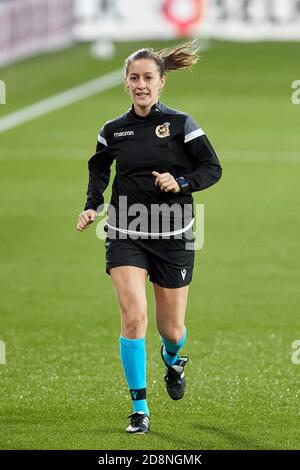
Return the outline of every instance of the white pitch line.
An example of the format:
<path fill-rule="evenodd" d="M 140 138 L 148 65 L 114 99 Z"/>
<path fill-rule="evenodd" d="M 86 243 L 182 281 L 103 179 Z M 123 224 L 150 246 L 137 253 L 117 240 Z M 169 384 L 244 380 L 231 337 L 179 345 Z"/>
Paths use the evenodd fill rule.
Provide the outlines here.
<path fill-rule="evenodd" d="M 74 103 L 91 96 L 119 85 L 123 80 L 123 69 L 120 69 L 113 72 L 75 87 L 68 90 L 52 96 L 48 98 L 9 114 L 0 119 L 0 133 L 18 126 L 19 125 Z"/>

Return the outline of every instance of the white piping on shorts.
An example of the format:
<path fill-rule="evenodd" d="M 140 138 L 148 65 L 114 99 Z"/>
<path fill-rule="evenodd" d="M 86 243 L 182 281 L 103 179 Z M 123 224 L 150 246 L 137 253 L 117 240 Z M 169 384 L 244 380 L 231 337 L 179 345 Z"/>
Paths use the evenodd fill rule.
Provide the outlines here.
<path fill-rule="evenodd" d="M 140 232 L 138 231 L 125 229 L 114 227 L 107 223 L 106 225 L 110 228 L 121 233 L 136 235 L 142 235 L 149 236 L 147 235 L 154 236 L 165 236 L 178 235 L 185 232 L 191 228 L 194 222 L 194 217 L 189 224 L 181 229 L 176 230 L 172 232 L 164 232 L 160 233 L 148 232 Z"/>

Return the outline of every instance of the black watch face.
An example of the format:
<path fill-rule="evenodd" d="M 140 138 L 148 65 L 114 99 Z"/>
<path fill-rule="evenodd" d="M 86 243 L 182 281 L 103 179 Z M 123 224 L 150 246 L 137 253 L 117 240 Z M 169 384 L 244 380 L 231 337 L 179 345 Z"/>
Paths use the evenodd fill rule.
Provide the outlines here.
<path fill-rule="evenodd" d="M 178 178 L 177 179 L 178 184 L 182 184 L 184 182 L 183 178 L 180 177 Z"/>
<path fill-rule="evenodd" d="M 177 181 L 182 190 L 185 190 L 183 189 L 188 188 L 188 183 L 185 179 L 184 177 L 181 177 L 177 178 Z"/>

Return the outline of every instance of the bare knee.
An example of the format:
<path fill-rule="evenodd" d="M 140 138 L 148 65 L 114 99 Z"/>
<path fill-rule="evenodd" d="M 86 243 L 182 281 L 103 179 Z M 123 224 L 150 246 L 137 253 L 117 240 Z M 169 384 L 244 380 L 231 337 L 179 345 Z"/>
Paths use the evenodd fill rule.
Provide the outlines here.
<path fill-rule="evenodd" d="M 148 321 L 147 318 L 147 312 L 144 306 L 141 305 L 140 307 L 136 306 L 136 307 L 123 306 L 121 309 L 121 333 L 123 337 L 135 339 L 137 338 L 144 337 L 146 333 Z"/>
<path fill-rule="evenodd" d="M 163 333 L 161 333 L 163 337 L 164 338 L 168 340 L 168 341 L 172 343 L 177 344 L 180 342 L 184 335 L 184 327 L 176 327 L 169 330 L 169 329 Z"/>
<path fill-rule="evenodd" d="M 140 338 L 145 336 L 147 328 L 147 317 L 141 316 L 137 316 L 139 317 L 134 317 L 129 319 L 125 317 L 122 318 L 122 329 L 121 333 L 123 337 L 134 339 Z"/>

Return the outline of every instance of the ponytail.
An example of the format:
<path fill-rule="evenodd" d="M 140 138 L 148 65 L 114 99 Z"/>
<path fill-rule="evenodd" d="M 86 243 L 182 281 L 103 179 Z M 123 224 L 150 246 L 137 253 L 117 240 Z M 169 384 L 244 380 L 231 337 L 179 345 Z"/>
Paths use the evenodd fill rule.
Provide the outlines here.
<path fill-rule="evenodd" d="M 162 49 L 156 54 L 162 58 L 163 62 L 164 73 L 177 70 L 190 69 L 199 59 L 199 48 L 195 47 L 195 41 L 194 41 L 183 44 L 185 45 L 176 47 L 172 49 Z"/>
<path fill-rule="evenodd" d="M 159 69 L 161 77 L 170 71 L 178 70 L 189 69 L 195 64 L 196 64 L 199 58 L 199 47 L 196 46 L 196 40 L 194 40 L 177 47 L 163 49 L 157 52 L 150 48 L 143 48 L 131 54 L 125 61 L 125 76 L 127 76 L 129 66 L 133 61 L 143 59 L 149 59 L 154 61 L 157 65 Z"/>

